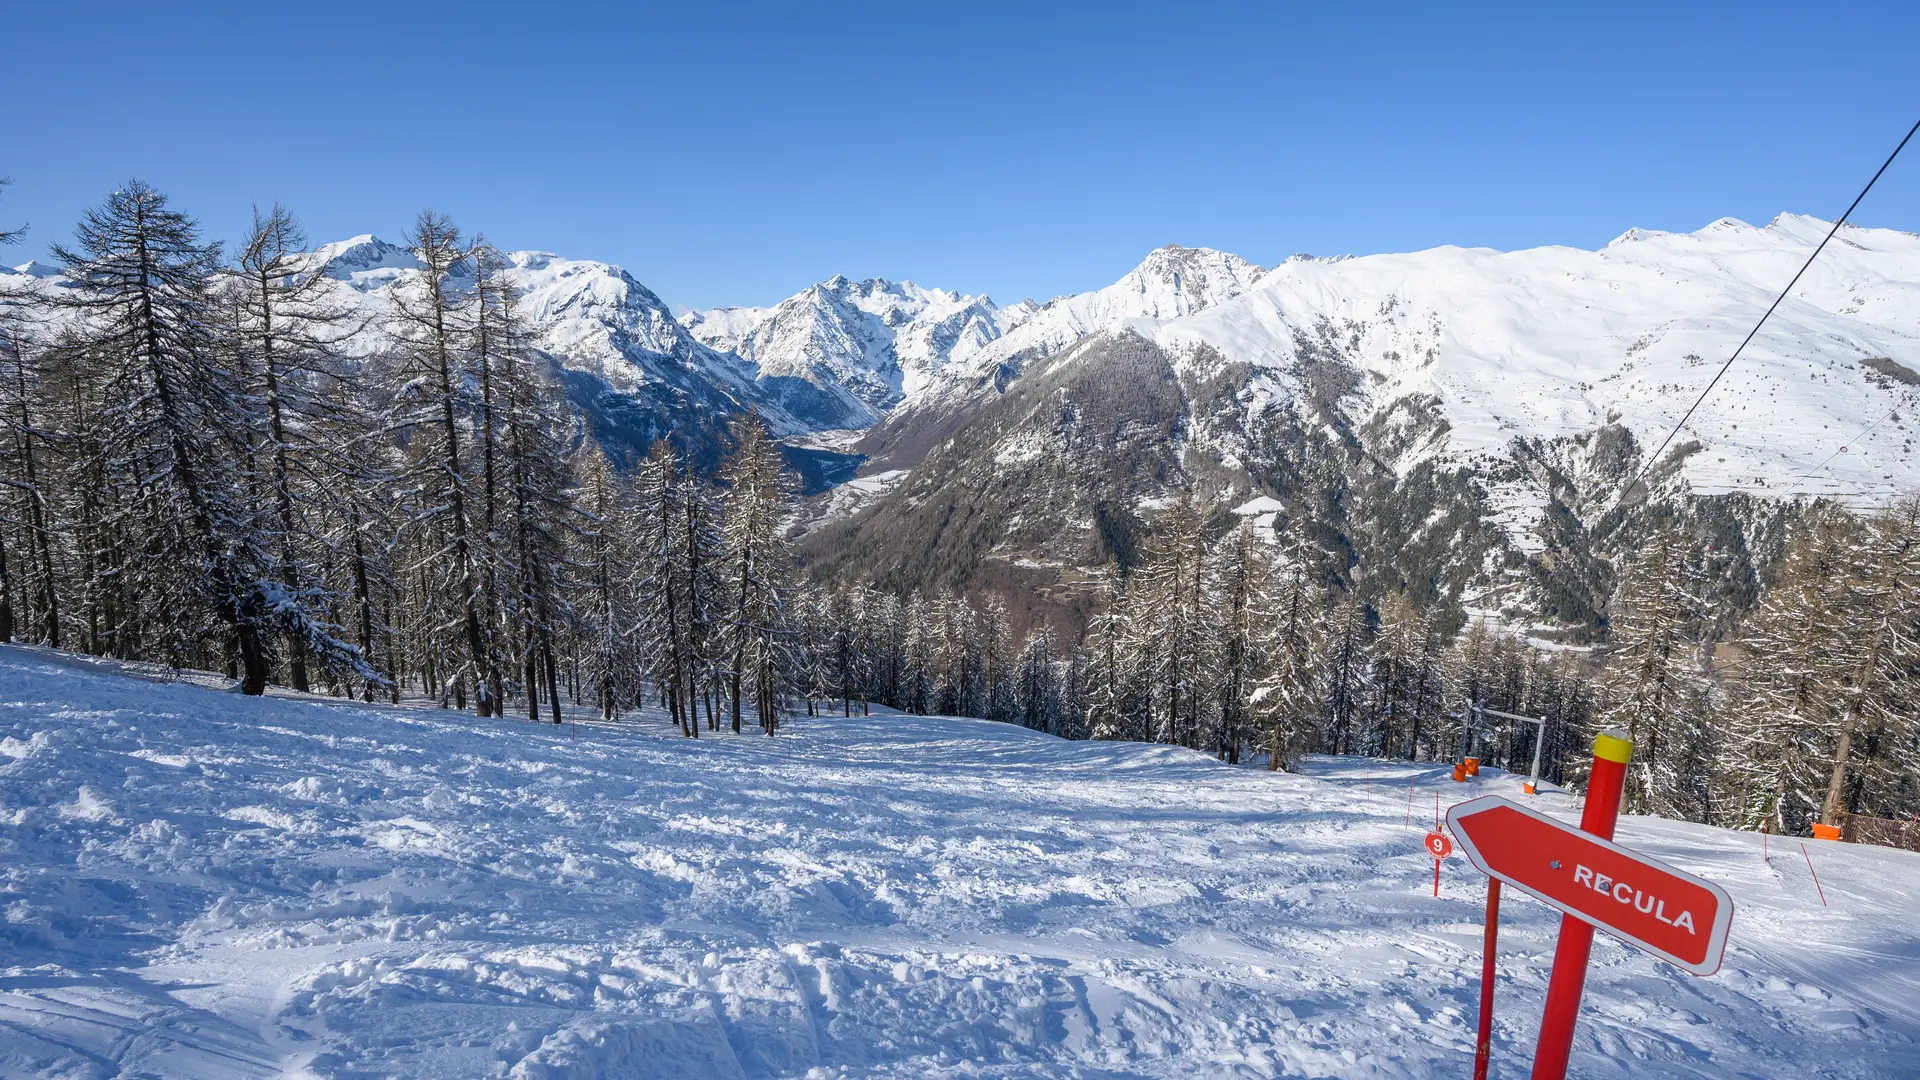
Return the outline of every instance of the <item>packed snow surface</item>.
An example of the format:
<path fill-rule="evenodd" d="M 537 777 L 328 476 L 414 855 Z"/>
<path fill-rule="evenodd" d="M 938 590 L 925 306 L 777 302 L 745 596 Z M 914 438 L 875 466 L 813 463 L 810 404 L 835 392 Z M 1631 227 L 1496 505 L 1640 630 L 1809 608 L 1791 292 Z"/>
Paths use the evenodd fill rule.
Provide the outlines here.
<path fill-rule="evenodd" d="M 1420 836 L 1440 803 L 1517 786 L 1507 776 L 1456 786 L 1431 768 L 1320 758 L 1302 776 L 1228 767 L 1186 750 L 1133 744 L 1068 743 L 987 721 L 900 717 L 798 719 L 780 734 L 678 738 L 657 715 L 614 726 L 563 727 L 287 698 L 251 700 L 196 684 L 154 682 L 29 649 L 0 649 L 0 1077 L 236 1077 L 1418 1077 L 1467 1075 L 1474 1022 L 1484 882 L 1454 859 L 1436 900 Z M 1578 1077 L 1894 1077 L 1920 1074 L 1920 854 L 1824 843 L 1809 845 L 1829 906 L 1823 908 L 1796 842 L 1741 834 L 1632 818 L 1621 841 L 1720 882 L 1739 904 L 1724 970 L 1695 979 L 1602 937 L 1597 945 L 1573 1067 Z M 1520 1076 L 1529 1057 L 1549 967 L 1555 917 L 1517 896 L 1503 911 L 1495 1075 Z"/>

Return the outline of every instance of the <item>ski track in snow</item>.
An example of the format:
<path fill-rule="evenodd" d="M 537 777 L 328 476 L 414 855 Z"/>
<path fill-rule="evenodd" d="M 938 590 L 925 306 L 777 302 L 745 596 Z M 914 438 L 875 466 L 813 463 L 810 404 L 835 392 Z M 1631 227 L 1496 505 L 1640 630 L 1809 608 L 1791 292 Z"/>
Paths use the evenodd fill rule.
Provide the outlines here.
<path fill-rule="evenodd" d="M 989 722 L 897 716 L 798 719 L 780 734 L 681 738 L 655 713 L 617 726 L 562 727 L 280 697 L 253 701 L 195 684 L 136 679 L 34 650 L 1 647 L 0 665 L 0 1077 L 234 1077 L 1423 1077 L 1467 1075 L 1476 1013 L 1484 879 L 1450 859 L 1437 901 L 1420 838 L 1440 803 L 1518 787 L 1502 774 L 1455 786 L 1435 767 L 1315 758 L 1305 777 L 1229 768 L 1187 750 L 1132 744 L 1071 743 Z M 1811 845 L 1830 908 L 1821 907 L 1795 841 L 1776 839 L 1768 864 L 1757 837 L 1667 821 L 1628 819 L 1621 840 L 1723 884 L 1739 904 L 1725 968 L 1699 980 L 1599 937 L 1574 1053 L 1576 1077 L 1894 1077 L 1920 1074 L 1920 854 L 1826 843 Z M 1558 918 L 1517 894 L 1504 905 L 1494 1075 L 1519 1076 L 1529 1062 Z"/>

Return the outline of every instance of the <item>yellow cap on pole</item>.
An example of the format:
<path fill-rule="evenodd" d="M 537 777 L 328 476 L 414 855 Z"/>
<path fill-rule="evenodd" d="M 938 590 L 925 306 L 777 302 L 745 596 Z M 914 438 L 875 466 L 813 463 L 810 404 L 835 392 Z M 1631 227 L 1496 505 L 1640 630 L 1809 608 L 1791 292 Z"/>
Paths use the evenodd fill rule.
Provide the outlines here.
<path fill-rule="evenodd" d="M 1616 729 L 1609 729 L 1596 736 L 1594 744 L 1594 753 L 1597 758 L 1623 764 L 1629 763 L 1632 755 L 1633 744 L 1624 733 Z"/>

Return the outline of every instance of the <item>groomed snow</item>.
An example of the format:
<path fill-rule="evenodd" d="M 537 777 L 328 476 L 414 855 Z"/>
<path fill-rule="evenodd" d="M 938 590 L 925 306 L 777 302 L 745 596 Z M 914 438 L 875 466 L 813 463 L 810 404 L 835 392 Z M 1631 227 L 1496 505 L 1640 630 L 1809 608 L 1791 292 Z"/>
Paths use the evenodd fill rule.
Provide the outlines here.
<path fill-rule="evenodd" d="M 680 739 L 658 718 L 577 730 L 428 711 L 238 697 L 203 686 L 142 680 L 37 651 L 0 647 L 0 1076 L 23 1077 L 1414 1077 L 1467 1075 L 1484 885 L 1456 858 L 1436 901 L 1419 839 L 1435 803 L 1514 786 L 1498 775 L 1471 791 L 1426 768 L 1344 759 L 1316 759 L 1305 777 L 1223 767 L 1201 754 L 1146 745 L 1069 743 L 986 721 L 888 717 L 799 719 L 780 735 Z M 1830 907 L 1822 908 L 1795 842 L 1776 842 L 1769 866 L 1755 836 L 1640 818 L 1623 823 L 1621 841 L 1719 881 L 1740 905 L 1725 969 L 1698 980 L 1601 938 L 1574 1056 L 1577 1077 L 1897 1077 L 1920 1073 L 1920 930 L 1913 919 L 1920 855 L 1825 843 L 1810 845 Z M 1520 1076 L 1532 1044 L 1556 923 L 1544 907 L 1516 897 L 1505 906 L 1495 1076 Z"/>

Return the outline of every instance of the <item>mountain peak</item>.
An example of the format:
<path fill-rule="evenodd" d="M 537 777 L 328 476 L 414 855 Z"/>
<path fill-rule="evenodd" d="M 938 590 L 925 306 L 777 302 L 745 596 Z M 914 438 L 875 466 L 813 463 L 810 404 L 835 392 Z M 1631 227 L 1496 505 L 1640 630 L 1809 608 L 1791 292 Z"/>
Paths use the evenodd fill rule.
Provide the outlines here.
<path fill-rule="evenodd" d="M 61 276 L 65 273 L 62 267 L 37 260 L 31 260 L 25 263 L 12 267 L 10 272 L 40 279 L 47 279 Z"/>
<path fill-rule="evenodd" d="M 1128 316 L 1164 319 L 1193 314 L 1245 292 L 1264 271 L 1262 267 L 1231 253 L 1208 248 L 1169 244 L 1153 250 L 1134 270 L 1108 290 L 1118 290 L 1134 298 L 1124 303 Z"/>
<path fill-rule="evenodd" d="M 421 265 L 406 248 L 382 240 L 370 234 L 363 234 L 346 239 L 322 245 L 315 249 L 314 256 L 326 263 L 328 276 L 347 283 L 363 291 L 376 288 L 395 279 L 404 271 L 418 269 Z"/>

